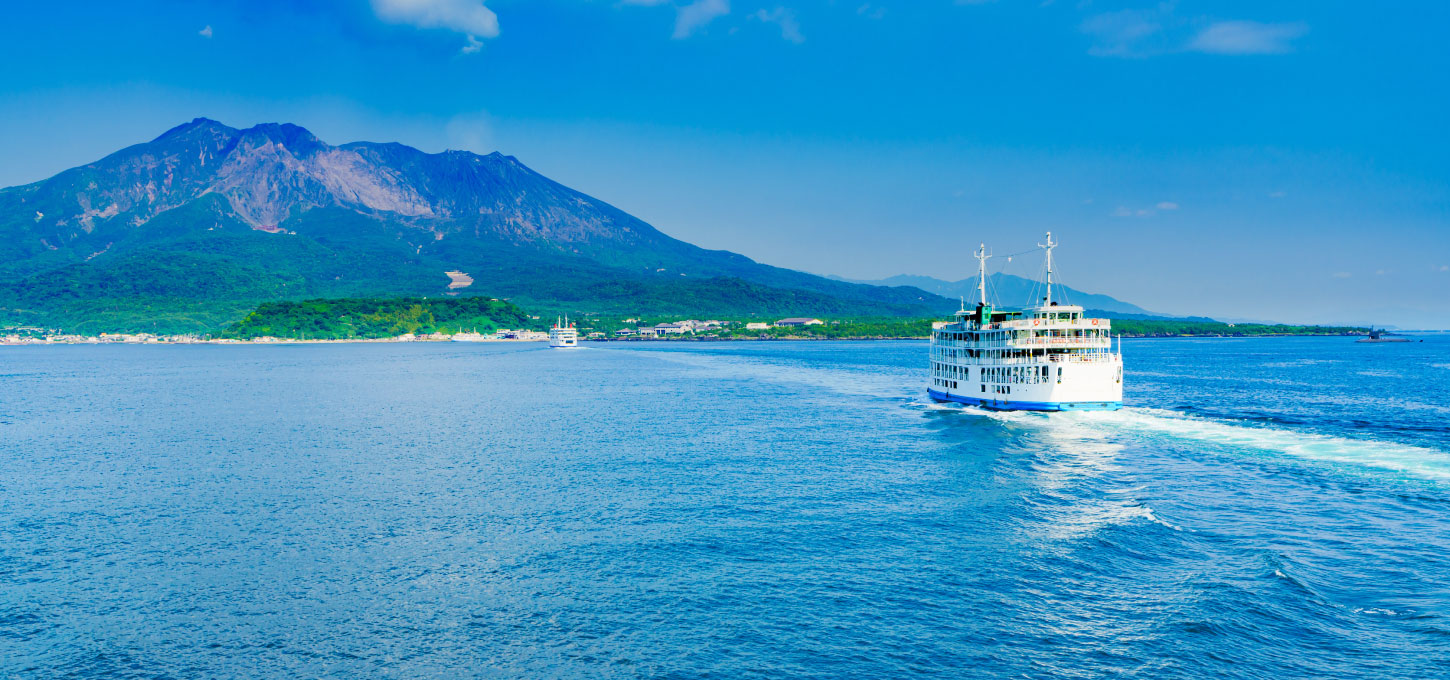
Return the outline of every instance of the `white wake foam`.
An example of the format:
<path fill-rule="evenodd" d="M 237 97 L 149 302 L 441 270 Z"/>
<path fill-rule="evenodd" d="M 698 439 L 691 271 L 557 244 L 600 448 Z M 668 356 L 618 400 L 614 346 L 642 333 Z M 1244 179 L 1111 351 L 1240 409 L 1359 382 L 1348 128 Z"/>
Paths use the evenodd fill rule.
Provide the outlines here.
<path fill-rule="evenodd" d="M 1117 412 L 1068 414 L 1082 420 L 1125 431 L 1165 435 L 1179 439 L 1206 442 L 1230 448 L 1281 454 L 1311 460 L 1384 469 L 1442 482 L 1450 482 L 1450 452 L 1423 447 L 1380 441 L 1353 439 L 1268 427 L 1256 427 L 1194 417 L 1171 411 L 1141 408 L 1128 408 Z"/>

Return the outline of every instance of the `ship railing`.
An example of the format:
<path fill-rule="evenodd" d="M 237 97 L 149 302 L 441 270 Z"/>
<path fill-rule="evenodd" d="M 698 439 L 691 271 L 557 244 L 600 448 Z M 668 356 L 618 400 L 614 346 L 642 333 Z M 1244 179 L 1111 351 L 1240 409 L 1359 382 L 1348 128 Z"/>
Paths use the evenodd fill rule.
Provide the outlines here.
<path fill-rule="evenodd" d="M 1017 329 L 1034 328 L 1044 329 L 1049 328 L 1108 328 L 1111 324 L 1111 319 L 1103 319 L 1083 318 L 1074 320 L 1022 319 L 998 322 L 992 325 L 996 328 Z"/>
<path fill-rule="evenodd" d="M 1006 338 L 973 342 L 974 341 L 935 339 L 934 343 L 939 346 L 946 346 L 967 348 L 996 347 L 1062 345 L 1079 344 L 1095 346 L 1106 346 L 1111 342 L 1111 338 L 1106 336 L 1101 337 L 1071 336 L 1057 337 L 1050 336 L 1030 338 Z"/>
<path fill-rule="evenodd" d="M 1056 363 L 1108 363 L 1114 361 L 1117 355 L 1112 353 L 1104 352 L 1099 353 L 1067 354 L 1047 355 L 1045 360 Z M 1033 364 L 1041 364 L 1044 360 L 1043 355 L 1033 357 L 1020 357 L 1006 358 L 995 360 L 973 361 L 970 365 L 993 367 L 994 366 L 1013 366 Z"/>
<path fill-rule="evenodd" d="M 1093 363 L 1110 362 L 1114 360 L 1117 355 L 1110 353 L 1091 353 L 1087 354 L 1069 354 L 1047 355 L 1050 361 L 1061 363 Z"/>
<path fill-rule="evenodd" d="M 1009 341 L 1007 346 L 1014 347 L 1068 346 L 1069 345 L 1089 348 L 1096 347 L 1108 347 L 1112 344 L 1110 338 L 1047 337 L 1043 338 L 1014 339 Z"/>

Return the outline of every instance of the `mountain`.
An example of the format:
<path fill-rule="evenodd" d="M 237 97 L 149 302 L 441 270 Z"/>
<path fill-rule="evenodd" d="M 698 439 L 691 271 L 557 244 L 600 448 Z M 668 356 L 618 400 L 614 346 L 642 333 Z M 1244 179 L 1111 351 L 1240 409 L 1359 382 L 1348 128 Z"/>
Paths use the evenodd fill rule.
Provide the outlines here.
<path fill-rule="evenodd" d="M 979 297 L 977 277 L 952 282 L 926 276 L 898 275 L 878 280 L 854 280 L 831 276 L 834 280 L 877 286 L 910 286 L 951 299 L 964 298 L 971 302 Z M 1000 305 L 1011 307 L 1024 306 L 1039 300 L 1044 291 L 1042 282 L 1008 274 L 996 273 L 987 275 L 989 299 Z M 1146 317 L 1167 318 L 1136 305 L 1105 295 L 1088 293 L 1054 283 L 1054 300 L 1119 315 L 1140 315 Z"/>
<path fill-rule="evenodd" d="M 328 297 L 490 295 L 545 309 L 669 313 L 924 315 L 954 309 L 950 301 L 915 288 L 855 284 L 765 265 L 731 252 L 703 249 L 670 237 L 618 208 L 554 182 L 509 156 L 449 151 L 432 155 L 401 144 L 362 142 L 332 146 L 295 124 L 265 124 L 240 130 L 201 117 L 145 142 L 33 184 L 0 189 L 0 322 L 81 326 L 210 329 L 235 319 L 258 302 Z"/>

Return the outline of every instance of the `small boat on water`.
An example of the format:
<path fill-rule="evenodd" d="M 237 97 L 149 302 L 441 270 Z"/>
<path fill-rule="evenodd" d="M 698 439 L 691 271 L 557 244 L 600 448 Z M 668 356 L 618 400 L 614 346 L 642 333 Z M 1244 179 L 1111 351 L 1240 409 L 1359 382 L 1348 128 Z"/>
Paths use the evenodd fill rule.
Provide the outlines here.
<path fill-rule="evenodd" d="M 1039 305 L 1020 311 L 996 310 L 986 299 L 986 246 L 978 248 L 980 300 L 974 309 L 957 311 L 954 322 L 935 322 L 930 342 L 931 380 L 927 395 L 935 401 L 961 403 L 996 410 L 1060 411 L 1081 410 L 1116 410 L 1122 407 L 1123 364 L 1121 350 L 1113 352 L 1109 319 L 1085 317 L 1082 306 L 1057 304 L 1052 298 L 1052 249 L 1056 246 L 1049 231 L 1044 248 L 1046 252 L 1046 294 Z"/>
<path fill-rule="evenodd" d="M 1387 330 L 1370 328 L 1368 337 L 1359 339 L 1355 342 L 1362 343 L 1383 343 L 1412 342 L 1409 338 L 1392 335 Z"/>
<path fill-rule="evenodd" d="M 567 317 L 564 317 L 562 321 L 556 318 L 556 322 L 549 332 L 549 348 L 573 348 L 578 346 L 578 333 L 574 326 L 568 322 Z"/>

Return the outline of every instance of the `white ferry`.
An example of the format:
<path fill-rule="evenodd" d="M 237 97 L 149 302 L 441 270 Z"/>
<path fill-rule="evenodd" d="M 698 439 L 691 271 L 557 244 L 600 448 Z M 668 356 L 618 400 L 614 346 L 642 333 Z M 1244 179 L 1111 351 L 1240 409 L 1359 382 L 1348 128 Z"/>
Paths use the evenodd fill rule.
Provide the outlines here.
<path fill-rule="evenodd" d="M 566 316 L 562 322 L 558 319 L 549 332 L 548 340 L 550 348 L 570 348 L 577 347 L 578 343 L 578 332 L 568 321 Z"/>
<path fill-rule="evenodd" d="M 931 381 L 927 394 L 936 401 L 968 404 L 996 410 L 1063 411 L 1076 410 L 1116 410 L 1122 408 L 1122 351 L 1113 352 L 1109 319 L 1086 318 L 1081 306 L 1061 305 L 1052 300 L 1052 249 L 1056 246 L 1049 231 L 1046 244 L 1046 293 L 1041 305 L 1021 311 L 996 310 L 987 301 L 985 282 L 987 256 L 984 245 L 974 254 L 979 262 L 979 301 L 974 310 L 958 310 L 954 322 L 935 322 L 930 343 Z"/>

